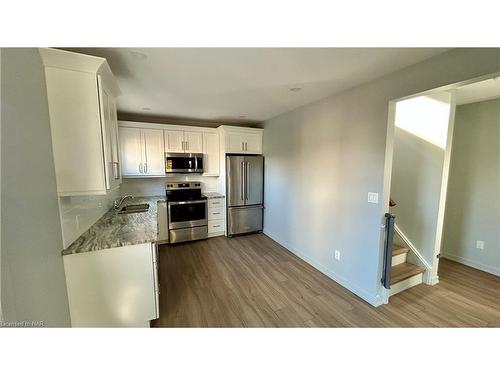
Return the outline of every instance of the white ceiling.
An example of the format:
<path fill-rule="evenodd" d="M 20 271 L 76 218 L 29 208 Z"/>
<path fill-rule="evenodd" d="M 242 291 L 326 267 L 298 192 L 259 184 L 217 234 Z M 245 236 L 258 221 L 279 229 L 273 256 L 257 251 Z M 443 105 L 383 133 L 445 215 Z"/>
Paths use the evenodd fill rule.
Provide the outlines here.
<path fill-rule="evenodd" d="M 306 104 L 375 79 L 446 51 L 440 48 L 239 48 L 64 48 L 106 58 L 119 82 L 123 94 L 118 99 L 118 111 L 124 113 L 141 113 L 148 116 L 174 117 L 226 122 L 263 121 Z M 289 91 L 294 87 L 300 87 L 301 91 Z"/>
<path fill-rule="evenodd" d="M 490 79 L 467 85 L 457 88 L 455 92 L 456 96 L 456 104 L 459 105 L 482 101 L 488 100 L 500 97 L 500 77 L 496 77 L 498 78 Z"/>

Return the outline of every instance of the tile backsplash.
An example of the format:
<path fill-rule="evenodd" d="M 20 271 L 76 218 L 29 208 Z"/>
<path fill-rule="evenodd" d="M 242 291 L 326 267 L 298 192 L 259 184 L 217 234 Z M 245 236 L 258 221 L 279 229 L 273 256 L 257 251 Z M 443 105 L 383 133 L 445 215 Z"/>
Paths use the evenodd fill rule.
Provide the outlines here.
<path fill-rule="evenodd" d="M 214 192 L 218 191 L 219 177 L 209 177 L 197 175 L 180 175 L 175 177 L 155 178 L 133 178 L 123 179 L 121 190 L 122 195 L 144 196 L 159 195 L 165 195 L 165 185 L 167 181 L 200 181 L 202 184 L 202 191 L 207 192 Z"/>
<path fill-rule="evenodd" d="M 98 220 L 112 207 L 113 201 L 121 195 L 119 187 L 106 195 L 76 196 L 59 197 L 59 205 L 64 249 L 66 248 Z"/>

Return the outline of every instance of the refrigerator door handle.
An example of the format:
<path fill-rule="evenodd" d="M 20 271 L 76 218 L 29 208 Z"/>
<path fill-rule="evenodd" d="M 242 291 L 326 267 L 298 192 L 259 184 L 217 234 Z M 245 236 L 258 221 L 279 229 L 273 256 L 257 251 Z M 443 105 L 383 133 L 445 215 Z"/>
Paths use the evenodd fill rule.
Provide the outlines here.
<path fill-rule="evenodd" d="M 240 172 L 241 178 L 241 187 L 240 191 L 241 195 L 241 200 L 244 200 L 244 185 L 245 181 L 244 170 L 244 162 L 241 162 L 240 164 L 241 174 Z"/>
<path fill-rule="evenodd" d="M 248 193 L 250 185 L 249 180 L 250 162 L 246 162 L 245 175 L 246 184 L 245 189 L 245 200 L 248 200 Z"/>

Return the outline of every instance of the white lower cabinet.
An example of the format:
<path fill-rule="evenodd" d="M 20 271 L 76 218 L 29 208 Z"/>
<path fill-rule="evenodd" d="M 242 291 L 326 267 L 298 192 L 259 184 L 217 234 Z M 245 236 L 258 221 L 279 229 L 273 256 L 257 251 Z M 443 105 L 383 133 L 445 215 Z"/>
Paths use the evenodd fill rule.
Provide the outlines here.
<path fill-rule="evenodd" d="M 71 326 L 76 327 L 149 327 L 150 321 L 159 317 L 159 289 L 156 246 L 152 243 L 141 244 L 67 255 L 63 256 L 71 320 Z"/>
<path fill-rule="evenodd" d="M 216 235 L 222 235 L 224 232 L 224 220 L 222 219 L 220 220 L 210 220 L 208 223 L 208 229 L 209 237 L 212 237 Z M 222 233 L 220 234 L 215 234 L 217 233 Z"/>
<path fill-rule="evenodd" d="M 225 229 L 225 198 L 212 198 L 208 200 L 208 237 L 213 237 L 217 236 L 224 235 Z"/>

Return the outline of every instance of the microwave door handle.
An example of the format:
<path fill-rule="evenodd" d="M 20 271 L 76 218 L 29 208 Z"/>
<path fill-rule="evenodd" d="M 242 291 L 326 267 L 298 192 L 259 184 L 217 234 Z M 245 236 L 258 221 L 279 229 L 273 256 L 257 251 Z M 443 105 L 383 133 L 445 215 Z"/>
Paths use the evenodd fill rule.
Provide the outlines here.
<path fill-rule="evenodd" d="M 194 157 L 195 163 L 195 171 L 198 171 L 198 157 L 196 156 Z"/>

